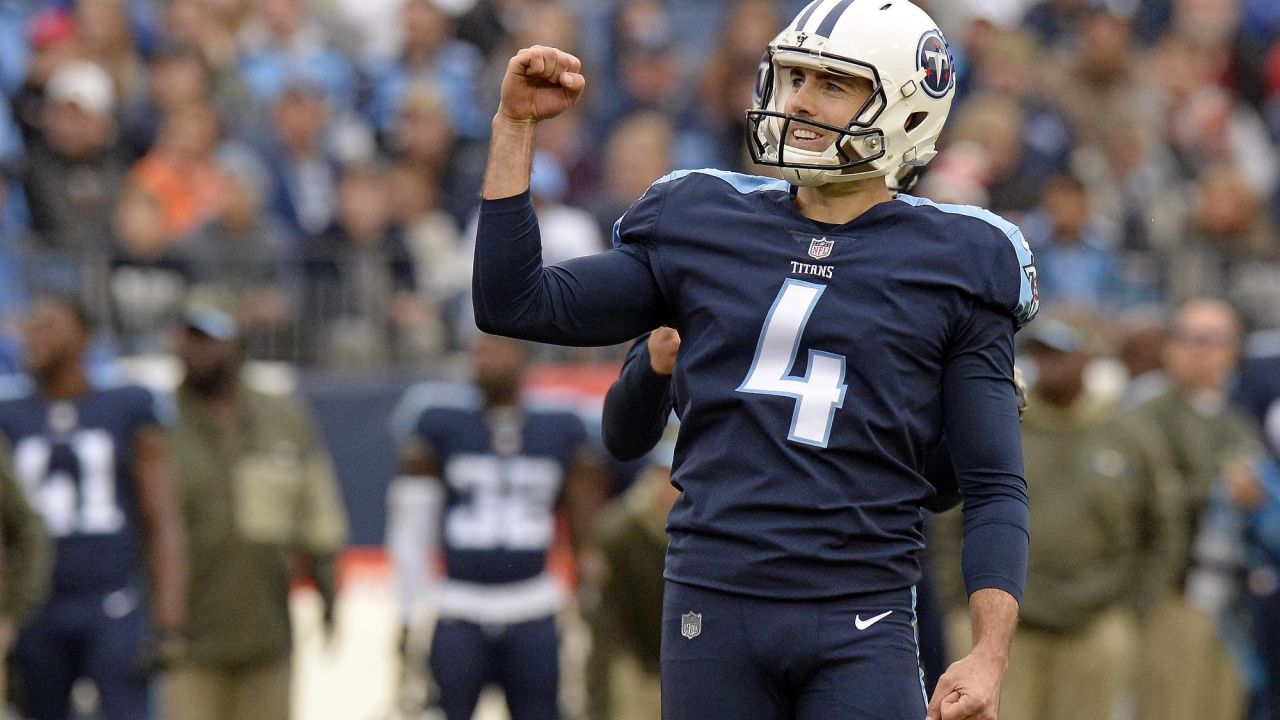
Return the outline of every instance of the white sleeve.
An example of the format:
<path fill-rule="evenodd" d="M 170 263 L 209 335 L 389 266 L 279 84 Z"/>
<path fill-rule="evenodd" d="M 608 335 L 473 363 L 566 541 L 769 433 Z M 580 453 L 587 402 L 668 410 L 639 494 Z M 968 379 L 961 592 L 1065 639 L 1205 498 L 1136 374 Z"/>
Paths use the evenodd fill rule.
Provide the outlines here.
<path fill-rule="evenodd" d="M 407 626 L 413 618 L 418 605 L 435 585 L 440 522 L 444 501 L 444 489 L 440 480 L 430 476 L 398 476 L 388 489 L 388 519 L 386 531 L 386 543 L 399 593 L 401 620 Z"/>

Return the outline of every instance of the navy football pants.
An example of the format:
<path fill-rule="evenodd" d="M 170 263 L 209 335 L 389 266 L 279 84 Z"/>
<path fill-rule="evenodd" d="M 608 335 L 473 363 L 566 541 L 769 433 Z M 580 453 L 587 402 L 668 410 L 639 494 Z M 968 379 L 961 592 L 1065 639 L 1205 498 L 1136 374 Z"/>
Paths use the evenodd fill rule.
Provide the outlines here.
<path fill-rule="evenodd" d="M 554 617 L 509 625 L 483 625 L 457 620 L 443 620 L 438 623 L 433 636 L 429 662 L 430 669 L 440 692 L 439 705 L 448 720 L 471 720 L 481 692 L 489 682 L 498 682 L 503 689 L 512 720 L 558 720 L 559 648 Z"/>
<path fill-rule="evenodd" d="M 136 593 L 121 591 L 104 600 L 101 596 L 52 598 L 36 615 L 20 634 L 14 653 L 14 663 L 19 685 L 21 716 L 33 720 L 65 720 L 69 716 L 71 688 L 77 679 L 87 676 L 98 689 L 104 720 L 150 720 L 149 681 L 140 671 L 141 647 L 146 632 L 145 609 L 140 606 Z"/>
<path fill-rule="evenodd" d="M 663 720 L 921 720 L 927 712 L 917 651 L 912 590 L 825 601 L 785 601 L 740 596 L 668 581 L 664 590 L 661 675 Z"/>

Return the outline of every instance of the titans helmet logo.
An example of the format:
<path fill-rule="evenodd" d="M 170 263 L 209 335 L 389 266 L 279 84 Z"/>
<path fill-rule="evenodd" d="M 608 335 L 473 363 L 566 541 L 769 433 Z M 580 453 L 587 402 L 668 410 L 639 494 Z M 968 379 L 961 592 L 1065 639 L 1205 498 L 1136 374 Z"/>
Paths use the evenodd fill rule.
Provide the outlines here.
<path fill-rule="evenodd" d="M 944 38 L 938 30 L 931 30 L 923 35 L 919 41 L 917 53 L 917 69 L 924 69 L 924 78 L 921 84 L 926 93 L 931 97 L 940 98 L 946 96 L 955 86 L 955 76 L 952 58 Z"/>

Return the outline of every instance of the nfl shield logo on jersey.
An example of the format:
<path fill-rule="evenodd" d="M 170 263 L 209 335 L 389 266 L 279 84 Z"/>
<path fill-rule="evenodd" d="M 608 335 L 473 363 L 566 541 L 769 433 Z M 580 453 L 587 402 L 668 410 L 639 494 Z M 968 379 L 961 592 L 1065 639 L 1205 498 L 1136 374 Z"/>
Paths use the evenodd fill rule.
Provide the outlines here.
<path fill-rule="evenodd" d="M 681 616 L 681 635 L 688 639 L 692 639 L 700 635 L 702 624 L 702 614 L 690 611 Z"/>
<path fill-rule="evenodd" d="M 823 259 L 829 256 L 834 246 L 834 241 L 824 238 L 818 239 L 812 239 L 809 247 L 808 254 L 813 258 L 819 260 Z"/>

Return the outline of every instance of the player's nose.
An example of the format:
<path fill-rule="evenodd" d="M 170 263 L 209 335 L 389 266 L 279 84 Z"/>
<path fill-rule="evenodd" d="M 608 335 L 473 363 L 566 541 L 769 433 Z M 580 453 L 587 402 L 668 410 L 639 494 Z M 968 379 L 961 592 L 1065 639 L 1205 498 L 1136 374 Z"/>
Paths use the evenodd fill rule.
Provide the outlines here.
<path fill-rule="evenodd" d="M 814 84 L 806 78 L 788 97 L 785 110 L 787 114 L 809 117 L 814 115 L 813 90 Z"/>

